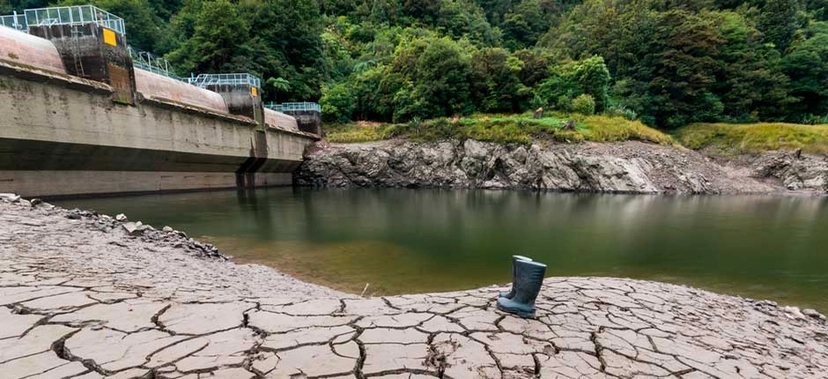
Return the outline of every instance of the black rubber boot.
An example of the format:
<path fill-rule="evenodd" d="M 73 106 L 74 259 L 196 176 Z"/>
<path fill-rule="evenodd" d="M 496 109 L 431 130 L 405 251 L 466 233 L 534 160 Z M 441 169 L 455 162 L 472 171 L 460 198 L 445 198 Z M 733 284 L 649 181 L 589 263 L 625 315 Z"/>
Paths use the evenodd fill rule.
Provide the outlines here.
<path fill-rule="evenodd" d="M 535 316 L 535 302 L 543 283 L 546 269 L 546 265 L 540 263 L 529 261 L 516 261 L 515 285 L 512 288 L 516 290 L 514 296 L 510 299 L 502 297 L 497 300 L 497 306 L 500 310 L 517 315 L 524 318 Z"/>
<path fill-rule="evenodd" d="M 516 255 L 512 255 L 512 289 L 508 292 L 501 292 L 499 295 L 500 298 L 504 298 L 511 299 L 515 294 L 516 269 L 516 261 L 532 261 L 532 259 L 524 256 Z"/>

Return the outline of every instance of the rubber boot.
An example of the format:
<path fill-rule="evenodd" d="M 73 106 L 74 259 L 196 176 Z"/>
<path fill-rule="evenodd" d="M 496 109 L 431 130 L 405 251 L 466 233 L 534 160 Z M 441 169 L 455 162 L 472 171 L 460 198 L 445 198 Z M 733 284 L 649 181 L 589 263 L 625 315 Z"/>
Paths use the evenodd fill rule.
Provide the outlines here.
<path fill-rule="evenodd" d="M 540 263 L 529 261 L 516 261 L 515 286 L 514 284 L 515 294 L 511 299 L 501 298 L 497 299 L 497 306 L 500 310 L 517 315 L 524 318 L 533 317 L 535 313 L 535 301 L 542 286 L 545 275 L 546 265 Z"/>
<path fill-rule="evenodd" d="M 532 261 L 532 259 L 524 256 L 518 255 L 512 255 L 512 289 L 508 292 L 501 292 L 498 297 L 510 299 L 515 295 L 516 266 L 516 262 L 520 260 L 521 261 Z"/>

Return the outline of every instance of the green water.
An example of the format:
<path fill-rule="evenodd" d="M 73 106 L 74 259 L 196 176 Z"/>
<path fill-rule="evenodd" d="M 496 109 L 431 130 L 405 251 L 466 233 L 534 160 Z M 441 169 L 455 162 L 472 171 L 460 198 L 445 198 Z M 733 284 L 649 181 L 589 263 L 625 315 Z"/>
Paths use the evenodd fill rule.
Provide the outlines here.
<path fill-rule="evenodd" d="M 803 197 L 716 196 L 678 197 L 606 195 L 544 194 L 517 192 L 410 190 L 312 190 L 272 189 L 246 192 L 235 191 L 62 201 L 59 205 L 94 209 L 107 214 L 125 213 L 131 218 L 160 227 L 166 225 L 185 231 L 191 236 L 211 241 L 238 261 L 264 263 L 309 281 L 359 293 L 370 282 L 367 293 L 387 294 L 441 291 L 471 288 L 510 281 L 509 255 L 526 255 L 548 264 L 547 276 L 608 276 L 641 278 L 693 285 L 716 291 L 773 300 L 828 312 L 828 199 Z"/>

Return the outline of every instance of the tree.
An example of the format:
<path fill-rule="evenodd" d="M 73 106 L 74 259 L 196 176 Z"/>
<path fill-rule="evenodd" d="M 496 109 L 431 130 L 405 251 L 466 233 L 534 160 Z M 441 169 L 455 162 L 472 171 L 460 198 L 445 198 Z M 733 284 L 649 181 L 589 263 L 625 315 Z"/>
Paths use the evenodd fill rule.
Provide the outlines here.
<path fill-rule="evenodd" d="M 473 51 L 473 47 L 467 44 L 462 44 L 445 37 L 439 38 L 432 37 L 428 38 L 417 38 L 407 42 L 398 49 L 389 68 L 389 80 L 384 80 L 386 88 L 393 89 L 393 100 L 396 105 L 393 114 L 394 121 L 406 121 L 416 117 L 423 119 L 469 113 L 474 109 L 470 94 L 470 80 L 472 73 L 469 51 Z"/>
<path fill-rule="evenodd" d="M 758 29 L 762 31 L 765 36 L 764 40 L 773 44 L 780 51 L 785 52 L 793 41 L 796 31 L 804 26 L 804 22 L 799 13 L 803 7 L 802 0 L 766 0 L 758 19 Z"/>
<path fill-rule="evenodd" d="M 473 53 L 471 61 L 472 70 L 471 87 L 471 95 L 478 111 L 485 112 L 520 112 L 522 103 L 526 103 L 529 99 L 530 89 L 521 83 L 519 76 L 524 64 L 519 58 L 510 55 L 508 51 L 502 48 L 486 48 Z"/>
<path fill-rule="evenodd" d="M 502 27 L 504 34 L 505 45 L 511 49 L 516 50 L 535 45 L 541 34 L 548 30 L 550 26 L 548 20 L 548 16 L 544 14 L 541 4 L 539 0 L 523 0 L 515 6 L 511 12 L 505 15 Z"/>
<path fill-rule="evenodd" d="M 2 10 L 2 15 L 10 14 L 14 11 L 21 13 L 26 9 L 47 7 L 52 1 L 48 0 L 0 0 L 0 10 Z"/>
<path fill-rule="evenodd" d="M 346 83 L 342 83 L 330 88 L 323 89 L 323 95 L 320 101 L 322 109 L 322 115 L 324 120 L 330 122 L 346 122 L 352 119 L 355 108 L 355 99 L 349 87 Z"/>
<path fill-rule="evenodd" d="M 720 54 L 721 68 L 716 74 L 717 78 L 711 90 L 721 100 L 724 107 L 723 115 L 727 121 L 744 122 L 762 120 L 778 120 L 785 113 L 785 109 L 792 100 L 788 95 L 788 78 L 779 68 L 781 54 L 771 46 L 762 42 L 761 35 L 742 14 L 728 11 L 711 14 L 724 41 L 719 50 Z"/>
<path fill-rule="evenodd" d="M 589 95 L 591 100 L 594 104 L 595 111 L 602 111 L 607 107 L 609 96 L 609 87 L 611 79 L 603 58 L 595 56 L 579 62 L 572 62 L 552 68 L 550 76 L 540 84 L 537 90 L 537 95 L 549 105 L 554 105 L 563 110 L 568 110 L 571 100 L 581 95 Z"/>
<path fill-rule="evenodd" d="M 782 60 L 783 71 L 790 77 L 790 92 L 797 102 L 791 105 L 793 112 L 786 117 L 791 121 L 802 121 L 807 115 L 828 115 L 828 23 L 817 23 L 810 28 L 811 35 L 804 41 L 793 47 L 793 51 Z"/>
<path fill-rule="evenodd" d="M 177 49 L 168 55 L 169 59 L 187 71 L 209 73 L 232 72 L 233 58 L 239 51 L 239 47 L 244 45 L 248 41 L 250 26 L 241 15 L 237 7 L 228 0 L 212 0 L 204 2 L 194 21 L 192 37 Z"/>
<path fill-rule="evenodd" d="M 285 93 L 290 92 L 291 86 L 289 81 L 281 77 L 276 78 L 270 77 L 266 82 L 266 86 L 274 91 L 273 93 L 273 97 L 276 102 L 278 102 L 278 93 Z"/>
<path fill-rule="evenodd" d="M 320 98 L 322 86 L 329 80 L 331 64 L 326 61 L 325 48 L 321 36 L 324 30 L 318 3 L 314 0 L 269 0 L 260 2 L 250 2 L 244 9 L 244 16 L 251 20 L 251 30 L 255 31 L 247 44 L 257 46 L 246 58 L 253 70 L 261 72 L 264 77 L 283 77 L 291 83 L 291 90 L 286 95 L 289 100 L 316 100 Z"/>
<path fill-rule="evenodd" d="M 719 49 L 723 41 L 709 12 L 697 14 L 684 10 L 669 10 L 661 13 L 655 13 L 645 41 L 637 41 L 640 45 L 635 56 L 619 55 L 617 70 L 621 79 L 616 84 L 617 94 L 626 100 L 628 106 L 641 115 L 641 119 L 646 123 L 664 128 L 675 128 L 690 122 L 717 120 L 723 111 L 723 106 L 719 98 L 712 91 L 711 87 L 716 81 L 716 73 L 721 69 Z"/>

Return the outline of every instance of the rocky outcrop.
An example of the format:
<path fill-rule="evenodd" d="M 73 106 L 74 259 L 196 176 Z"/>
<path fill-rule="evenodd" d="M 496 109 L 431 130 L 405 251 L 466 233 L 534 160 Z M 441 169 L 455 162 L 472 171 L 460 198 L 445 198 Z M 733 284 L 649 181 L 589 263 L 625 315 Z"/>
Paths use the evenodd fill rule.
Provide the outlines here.
<path fill-rule="evenodd" d="M 749 164 L 753 171 L 753 176 L 757 177 L 774 179 L 789 190 L 807 190 L 828 193 L 828 157 L 798 152 L 770 152 L 753 157 Z"/>
<path fill-rule="evenodd" d="M 424 143 L 405 141 L 387 141 L 365 144 L 334 145 L 320 144 L 306 154 L 306 160 L 297 173 L 296 182 L 301 185 L 336 187 L 432 187 L 541 190 L 589 192 L 710 194 L 731 193 L 762 193 L 784 191 L 783 187 L 761 178 L 772 177 L 783 165 L 769 166 L 770 173 L 762 173 L 757 169 L 722 165 L 697 152 L 676 147 L 657 145 L 634 141 L 610 144 L 589 143 L 571 144 L 536 142 L 530 146 L 501 144 L 467 140 Z M 797 171 L 789 165 L 788 170 Z"/>

